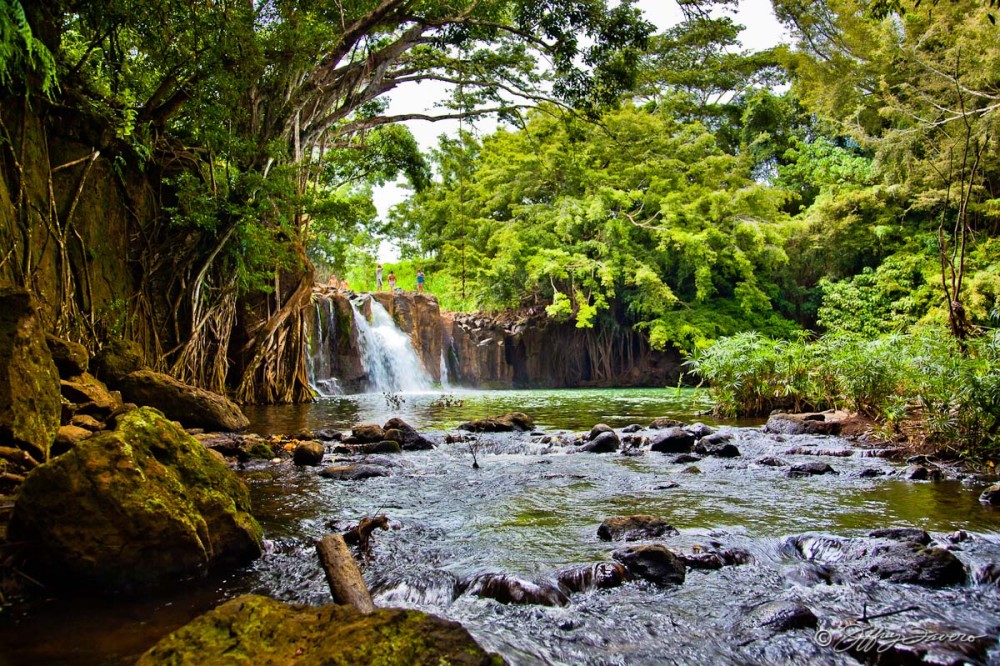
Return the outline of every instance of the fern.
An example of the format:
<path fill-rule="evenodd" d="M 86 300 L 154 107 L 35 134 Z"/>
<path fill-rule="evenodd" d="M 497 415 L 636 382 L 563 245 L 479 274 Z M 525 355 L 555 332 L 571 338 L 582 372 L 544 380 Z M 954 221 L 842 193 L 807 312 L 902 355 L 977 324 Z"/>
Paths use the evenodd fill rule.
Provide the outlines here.
<path fill-rule="evenodd" d="M 41 78 L 41 91 L 51 99 L 57 88 L 57 71 L 55 58 L 46 46 L 34 36 L 23 7 L 18 0 L 0 0 L 0 84 L 8 86 L 16 80 L 27 81 L 29 73 L 34 73 Z"/>

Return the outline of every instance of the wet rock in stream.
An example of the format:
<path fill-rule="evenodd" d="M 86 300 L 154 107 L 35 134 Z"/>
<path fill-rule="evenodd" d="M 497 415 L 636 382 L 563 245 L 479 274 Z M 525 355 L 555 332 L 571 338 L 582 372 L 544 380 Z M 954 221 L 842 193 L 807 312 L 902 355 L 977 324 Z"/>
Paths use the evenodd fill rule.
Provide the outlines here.
<path fill-rule="evenodd" d="M 340 465 L 328 467 L 318 473 L 322 477 L 334 480 L 361 480 L 370 478 L 391 476 L 389 470 L 383 467 L 371 465 Z"/>
<path fill-rule="evenodd" d="M 325 448 L 321 443 L 314 441 L 302 441 L 296 446 L 293 453 L 293 461 L 295 465 L 304 466 L 315 466 L 321 464 L 325 453 Z"/>
<path fill-rule="evenodd" d="M 869 538 L 847 539 L 815 535 L 800 535 L 787 538 L 781 547 L 782 551 L 809 561 L 835 565 L 841 575 L 860 580 L 872 576 L 893 583 L 907 583 L 933 588 L 964 584 L 969 576 L 964 565 L 952 552 L 943 548 L 927 547 L 917 542 L 892 538 Z"/>
<path fill-rule="evenodd" d="M 635 541 L 655 538 L 661 536 L 674 536 L 679 534 L 678 530 L 660 518 L 649 515 L 637 514 L 637 515 L 613 517 L 605 519 L 598 528 L 597 534 L 600 539 L 607 541 L 621 540 L 626 541 Z"/>
<path fill-rule="evenodd" d="M 751 633 L 761 630 L 773 632 L 780 632 L 797 629 L 816 627 L 818 623 L 818 618 L 810 608 L 798 601 L 778 600 L 763 603 L 748 610 L 734 628 L 738 633 Z"/>
<path fill-rule="evenodd" d="M 662 586 L 682 584 L 685 579 L 686 567 L 679 557 L 663 545 L 638 545 L 614 551 L 613 558 L 623 564 L 632 575 Z"/>
<path fill-rule="evenodd" d="M 798 478 L 812 476 L 831 474 L 839 474 L 829 464 L 821 462 L 809 462 L 791 466 L 786 473 L 787 478 Z"/>
<path fill-rule="evenodd" d="M 566 568 L 557 572 L 556 577 L 560 585 L 570 592 L 582 592 L 597 589 L 605 589 L 618 587 L 630 578 L 628 571 L 623 565 L 617 562 L 601 562 L 591 565 L 583 565 Z"/>
<path fill-rule="evenodd" d="M 533 420 L 525 414 L 520 412 L 511 412 L 500 416 L 473 420 L 459 425 L 457 429 L 475 432 L 497 432 L 530 431 L 534 426 Z"/>
<path fill-rule="evenodd" d="M 583 452 L 598 453 L 610 453 L 618 450 L 620 443 L 618 436 L 612 431 L 608 432 L 601 432 L 594 437 L 589 441 L 579 447 L 579 451 Z"/>
<path fill-rule="evenodd" d="M 566 606 L 569 602 L 569 596 L 556 585 L 545 581 L 536 581 L 528 580 L 507 574 L 487 573 L 474 577 L 467 587 L 467 593 L 476 596 L 490 598 L 505 604 L 524 604 L 550 606 Z"/>
<path fill-rule="evenodd" d="M 984 504 L 996 506 L 1000 504 L 1000 484 L 995 484 L 985 489 L 979 496 L 979 501 Z"/>
<path fill-rule="evenodd" d="M 670 427 L 653 434 L 650 438 L 651 444 L 649 450 L 664 453 L 686 453 L 691 452 L 694 446 L 696 439 L 694 435 L 678 427 Z"/>
<path fill-rule="evenodd" d="M 407 451 L 426 450 L 434 449 L 434 443 L 429 439 L 418 432 L 415 428 L 399 418 L 391 418 L 384 425 L 384 439 L 397 442 L 403 450 Z"/>

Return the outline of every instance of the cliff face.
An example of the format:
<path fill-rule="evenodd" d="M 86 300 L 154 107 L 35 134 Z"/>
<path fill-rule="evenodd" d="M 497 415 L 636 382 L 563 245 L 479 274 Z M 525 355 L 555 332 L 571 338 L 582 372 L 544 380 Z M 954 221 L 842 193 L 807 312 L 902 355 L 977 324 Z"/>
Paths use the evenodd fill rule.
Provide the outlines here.
<path fill-rule="evenodd" d="M 561 388 L 584 387 L 661 386 L 677 383 L 681 359 L 676 352 L 659 352 L 651 349 L 642 336 L 625 327 L 605 325 L 594 329 L 577 329 L 573 325 L 554 322 L 541 311 L 521 314 L 475 315 L 442 312 L 435 296 L 426 294 L 381 292 L 371 296 L 388 311 L 396 325 L 408 334 L 427 373 L 434 382 L 441 381 L 441 364 L 444 357 L 450 382 L 461 386 L 487 388 Z M 330 350 L 330 368 L 344 390 L 350 392 L 365 389 L 366 376 L 351 305 L 346 295 L 318 289 L 317 323 L 325 316 L 332 322 L 315 324 L 335 331 L 335 336 L 313 334 L 313 340 L 330 339 L 323 344 Z M 358 306 L 361 316 L 370 317 L 370 301 L 363 299 Z M 332 310 L 333 316 L 322 314 Z"/>

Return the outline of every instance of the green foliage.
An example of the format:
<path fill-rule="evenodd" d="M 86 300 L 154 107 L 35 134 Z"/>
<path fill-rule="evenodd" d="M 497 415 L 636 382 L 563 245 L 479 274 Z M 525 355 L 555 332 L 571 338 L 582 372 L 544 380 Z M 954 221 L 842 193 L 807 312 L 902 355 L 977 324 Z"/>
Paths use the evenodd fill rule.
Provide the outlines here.
<path fill-rule="evenodd" d="M 9 86 L 16 82 L 23 84 L 30 90 L 36 83 L 43 94 L 53 97 L 58 86 L 56 60 L 49 49 L 35 36 L 29 23 L 23 7 L 19 0 L 0 0 L 0 85 Z"/>
<path fill-rule="evenodd" d="M 1000 418 L 1000 331 L 993 331 L 971 342 L 966 353 L 960 352 L 955 341 L 942 328 L 919 328 L 908 334 L 893 334 L 872 338 L 843 333 L 825 336 L 814 342 L 777 340 L 751 333 L 722 338 L 687 361 L 690 368 L 709 384 L 720 415 L 764 415 L 777 408 L 799 411 L 805 409 L 846 408 L 879 420 L 892 431 L 907 419 L 921 422 L 928 442 L 981 462 L 998 457 Z"/>

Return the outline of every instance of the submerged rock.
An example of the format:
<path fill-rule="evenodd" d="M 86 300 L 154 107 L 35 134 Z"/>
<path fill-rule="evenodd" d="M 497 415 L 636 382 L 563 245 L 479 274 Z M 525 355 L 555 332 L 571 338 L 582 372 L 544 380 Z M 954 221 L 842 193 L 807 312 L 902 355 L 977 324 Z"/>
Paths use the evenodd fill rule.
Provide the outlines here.
<path fill-rule="evenodd" d="M 0 288 L 0 440 L 23 449 L 41 461 L 48 459 L 50 447 L 59 428 L 62 409 L 59 388 L 59 375 L 46 342 L 41 323 L 36 316 L 32 301 L 27 291 L 13 288 Z"/>
<path fill-rule="evenodd" d="M 961 584 L 967 581 L 967 572 L 961 561 L 950 551 L 940 548 L 928 548 L 912 542 L 904 542 L 877 558 L 870 570 L 879 577 L 894 583 L 910 583 L 935 588 Z"/>
<path fill-rule="evenodd" d="M 415 428 L 399 418 L 391 418 L 383 426 L 385 433 L 385 440 L 398 442 L 401 448 L 406 451 L 423 450 L 429 450 L 434 448 L 434 443 L 430 440 L 419 433 Z"/>
<path fill-rule="evenodd" d="M 685 426 L 684 422 L 675 419 L 664 417 L 658 417 L 651 422 L 647 428 L 652 429 L 679 428 Z"/>
<path fill-rule="evenodd" d="M 179 421 L 187 426 L 218 430 L 241 431 L 249 427 L 249 421 L 236 404 L 224 396 L 179 381 L 167 375 L 149 370 L 142 370 L 128 374 L 120 380 L 119 387 L 126 399 L 137 404 L 155 407 L 172 419 Z"/>
<path fill-rule="evenodd" d="M 44 579 L 64 579 L 73 583 L 85 583 L 111 590 L 152 588 L 188 576 L 204 574 L 211 567 L 246 563 L 261 554 L 261 530 L 251 515 L 248 490 L 232 471 L 197 441 L 153 408 L 139 408 L 121 418 L 115 431 L 99 433 L 29 474 L 21 489 L 10 528 L 12 537 L 29 543 L 31 559 Z"/>
<path fill-rule="evenodd" d="M 566 568 L 557 572 L 556 576 L 560 585 L 571 592 L 582 592 L 597 589 L 605 589 L 617 587 L 629 579 L 628 571 L 623 565 L 617 562 L 601 562 L 591 565 L 583 565 Z"/>
<path fill-rule="evenodd" d="M 624 433 L 629 434 L 635 433 L 643 429 L 642 425 L 636 424 L 631 424 L 626 426 L 620 430 Z"/>
<path fill-rule="evenodd" d="M 475 432 L 499 432 L 522 431 L 530 431 L 534 426 L 533 420 L 525 414 L 520 412 L 511 412 L 500 416 L 474 420 L 459 425 L 457 429 Z"/>
<path fill-rule="evenodd" d="M 378 477 L 385 477 L 390 475 L 389 470 L 383 467 L 372 465 L 345 465 L 341 466 L 334 466 L 328 467 L 320 471 L 319 475 L 325 478 L 336 480 L 360 480 Z"/>
<path fill-rule="evenodd" d="M 402 452 L 402 447 L 398 441 L 388 440 L 380 442 L 362 444 L 352 447 L 352 450 L 365 455 L 378 454 L 397 454 Z"/>
<path fill-rule="evenodd" d="M 470 582 L 467 591 L 470 595 L 494 599 L 500 603 L 511 604 L 524 604 L 550 606 L 563 606 L 569 604 L 569 599 L 566 593 L 557 586 L 544 581 L 532 581 L 505 574 L 488 573 L 477 576 Z"/>
<path fill-rule="evenodd" d="M 778 467 L 787 466 L 788 463 L 778 458 L 771 456 L 767 456 L 756 460 L 755 463 L 763 466 Z"/>
<path fill-rule="evenodd" d="M 621 540 L 630 541 L 649 539 L 665 535 L 672 536 L 680 533 L 663 519 L 649 515 L 637 514 L 637 515 L 613 517 L 605 519 L 598 528 L 597 534 L 600 539 L 607 541 Z"/>
<path fill-rule="evenodd" d="M 672 551 L 661 545 L 638 545 L 618 550 L 613 553 L 614 559 L 622 563 L 632 575 L 652 582 L 659 585 L 678 585 L 684 583 L 686 570 L 683 562 Z"/>
<path fill-rule="evenodd" d="M 687 453 L 682 453 L 670 459 L 670 464 L 686 464 L 701 461 L 702 457 L 698 455 Z"/>
<path fill-rule="evenodd" d="M 460 624 L 415 610 L 379 609 L 367 616 L 348 606 L 312 606 L 288 604 L 258 595 L 244 595 L 223 604 L 167 636 L 140 658 L 136 666 L 171 664 L 178 666 L 227 663 L 236 664 L 452 664 L 456 666 L 498 666 L 504 663 L 499 656 L 485 653 Z"/>
<path fill-rule="evenodd" d="M 932 469 L 922 465 L 915 464 L 907 467 L 900 473 L 903 478 L 916 481 L 923 480 L 940 480 L 941 476 L 940 470 L 936 468 Z"/>
<path fill-rule="evenodd" d="M 695 441 L 694 435 L 678 427 L 669 427 L 658 432 L 651 436 L 651 444 L 650 449 L 655 452 L 672 453 L 686 453 L 692 451 Z"/>
<path fill-rule="evenodd" d="M 745 632 L 763 629 L 775 632 L 781 632 L 796 629 L 817 627 L 818 619 L 811 609 L 798 601 L 770 601 L 759 605 L 747 611 L 743 618 L 738 622 L 737 629 Z"/>

